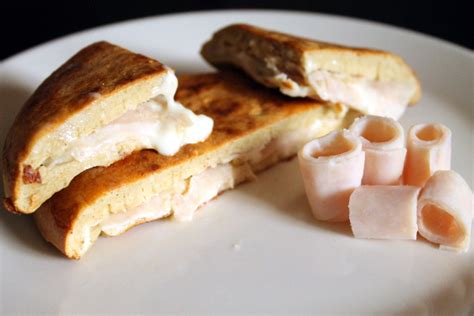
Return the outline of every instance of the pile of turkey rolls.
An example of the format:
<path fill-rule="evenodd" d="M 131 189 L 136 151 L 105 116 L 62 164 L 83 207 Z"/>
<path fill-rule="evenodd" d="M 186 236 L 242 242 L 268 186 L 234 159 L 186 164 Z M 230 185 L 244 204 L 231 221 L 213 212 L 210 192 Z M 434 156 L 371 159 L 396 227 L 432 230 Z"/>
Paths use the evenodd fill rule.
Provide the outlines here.
<path fill-rule="evenodd" d="M 415 240 L 418 232 L 427 240 L 440 245 L 440 248 L 458 251 L 468 251 L 470 239 L 472 216 L 472 192 L 465 180 L 458 174 L 451 170 L 451 130 L 444 125 L 435 123 L 414 125 L 410 129 L 405 143 L 404 128 L 396 121 L 390 118 L 374 116 L 365 116 L 355 121 L 348 130 L 336 131 L 307 143 L 297 155 L 306 193 L 314 216 L 318 220 L 332 222 L 350 221 L 354 236 L 358 238 Z"/>

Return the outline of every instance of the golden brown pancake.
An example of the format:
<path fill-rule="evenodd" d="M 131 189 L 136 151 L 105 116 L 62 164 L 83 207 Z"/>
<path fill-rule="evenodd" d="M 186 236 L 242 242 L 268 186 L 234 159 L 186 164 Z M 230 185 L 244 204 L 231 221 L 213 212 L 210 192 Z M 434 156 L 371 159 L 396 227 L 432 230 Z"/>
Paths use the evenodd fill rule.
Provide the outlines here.
<path fill-rule="evenodd" d="M 414 104 L 422 97 L 420 84 L 413 70 L 398 56 L 389 52 L 372 49 L 351 47 L 308 39 L 272 31 L 245 24 L 234 24 L 218 30 L 208 42 L 203 45 L 201 54 L 209 63 L 219 68 L 225 68 L 229 66 L 240 68 L 257 81 L 269 87 L 278 88 L 282 93 L 296 97 L 310 97 L 326 101 L 343 103 L 366 114 L 389 116 L 396 119 L 400 117 L 408 103 Z"/>
<path fill-rule="evenodd" d="M 176 78 L 172 70 L 155 60 L 106 42 L 97 42 L 81 50 L 50 75 L 37 89 L 21 109 L 8 133 L 3 150 L 3 176 L 6 200 L 4 204 L 9 211 L 21 213 L 31 213 L 56 192 L 67 186 L 74 176 L 91 167 L 108 165 L 135 150 L 143 148 L 133 143 L 124 143 L 114 152 L 94 156 L 85 161 L 74 160 L 57 163 L 58 159 L 63 157 L 71 143 L 92 133 L 158 94 L 173 97 L 177 84 Z"/>
<path fill-rule="evenodd" d="M 175 156 L 163 156 L 152 150 L 138 151 L 108 167 L 97 167 L 86 171 L 74 178 L 68 187 L 55 194 L 34 214 L 36 222 L 43 236 L 68 257 L 77 259 L 84 255 L 100 234 L 117 235 L 137 224 L 167 216 L 183 216 L 183 209 L 192 211 L 221 192 L 231 188 L 239 183 L 253 178 L 254 174 L 294 155 L 303 143 L 314 137 L 324 134 L 343 125 L 348 108 L 337 104 L 324 104 L 311 99 L 291 98 L 257 84 L 240 74 L 220 72 L 211 74 L 185 75 L 179 77 L 180 86 L 177 93 L 177 99 L 194 112 L 207 115 L 214 119 L 214 130 L 205 142 L 184 146 Z M 145 206 L 149 207 L 147 213 L 137 215 Z"/>

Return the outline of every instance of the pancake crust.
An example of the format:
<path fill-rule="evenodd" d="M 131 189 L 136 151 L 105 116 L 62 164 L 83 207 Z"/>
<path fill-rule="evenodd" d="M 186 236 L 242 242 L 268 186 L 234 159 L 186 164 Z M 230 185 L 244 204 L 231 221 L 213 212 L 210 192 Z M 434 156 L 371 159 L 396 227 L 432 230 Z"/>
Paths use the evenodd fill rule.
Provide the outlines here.
<path fill-rule="evenodd" d="M 83 49 L 67 61 L 43 82 L 26 102 L 18 114 L 6 138 L 3 150 L 3 162 L 5 195 L 10 198 L 5 201 L 5 206 L 13 212 L 15 208 L 12 201 L 16 200 L 18 193 L 18 187 L 22 182 L 26 184 L 41 183 L 40 173 L 34 172 L 29 164 L 25 165 L 25 161 L 37 140 L 55 130 L 69 118 L 93 103 L 98 95 L 105 97 L 113 94 L 123 88 L 150 77 L 160 75 L 166 72 L 165 66 L 157 61 L 109 43 L 102 40 Z"/>
<path fill-rule="evenodd" d="M 268 71 L 273 71 L 275 67 L 299 84 L 308 85 L 307 79 L 308 63 L 313 63 L 331 72 L 346 72 L 355 76 L 366 76 L 373 80 L 403 78 L 412 82 L 417 89 L 409 103 L 414 104 L 421 98 L 421 88 L 419 80 L 413 70 L 397 55 L 390 52 L 375 49 L 347 46 L 310 39 L 273 31 L 245 24 L 232 24 L 216 32 L 210 40 L 204 44 L 201 50 L 201 54 L 208 62 L 217 67 L 224 68 L 229 66 L 243 68 L 238 55 L 244 55 L 252 59 L 254 63 L 260 67 L 256 72 L 260 75 Z M 274 86 L 267 81 L 262 79 L 265 85 Z M 268 63 L 274 64 L 269 68 Z M 338 59 L 336 63 L 334 56 Z"/>
<path fill-rule="evenodd" d="M 209 153 L 224 145 L 255 131 L 266 127 L 285 117 L 298 113 L 325 106 L 311 99 L 295 98 L 287 97 L 275 91 L 265 88 L 242 76 L 226 72 L 212 74 L 179 76 L 180 85 L 176 96 L 177 100 L 197 114 L 204 114 L 210 116 L 214 121 L 214 128 L 212 133 L 205 142 L 185 145 L 175 156 L 163 156 L 152 150 L 144 150 L 135 152 L 124 159 L 117 162 L 108 167 L 97 167 L 82 173 L 73 180 L 68 187 L 57 193 L 51 199 L 51 210 L 56 222 L 62 227 L 68 227 L 78 211 L 84 206 L 93 203 L 105 193 L 152 174 L 162 172 L 166 169 L 183 164 L 194 157 Z"/>
<path fill-rule="evenodd" d="M 186 145 L 175 156 L 163 156 L 152 150 L 137 151 L 125 158 L 107 167 L 97 167 L 86 171 L 74 178 L 68 187 L 57 193 L 41 207 L 34 215 L 39 228 L 43 236 L 69 257 L 78 258 L 82 255 L 71 250 L 77 237 L 70 238 L 81 226 L 86 212 L 92 218 L 92 209 L 112 211 L 110 203 L 117 203 L 124 208 L 122 200 L 133 199 L 129 186 L 133 184 L 135 193 L 152 195 L 149 190 L 159 191 L 172 189 L 172 180 L 180 181 L 203 170 L 223 158 L 227 158 L 234 149 L 244 141 L 246 147 L 248 142 L 253 142 L 250 148 L 257 148 L 268 142 L 276 127 L 282 122 L 288 126 L 286 119 L 293 117 L 292 122 L 298 124 L 304 123 L 305 117 L 333 120 L 334 128 L 341 125 L 346 111 L 344 106 L 323 104 L 311 99 L 293 98 L 285 96 L 272 89 L 265 88 L 240 74 L 229 72 L 221 72 L 201 75 L 185 75 L 179 77 L 179 86 L 176 99 L 195 113 L 208 115 L 214 119 L 214 129 L 209 138 L 204 142 Z M 159 188 L 150 189 L 151 185 Z M 252 138 L 244 139 L 247 135 Z"/>

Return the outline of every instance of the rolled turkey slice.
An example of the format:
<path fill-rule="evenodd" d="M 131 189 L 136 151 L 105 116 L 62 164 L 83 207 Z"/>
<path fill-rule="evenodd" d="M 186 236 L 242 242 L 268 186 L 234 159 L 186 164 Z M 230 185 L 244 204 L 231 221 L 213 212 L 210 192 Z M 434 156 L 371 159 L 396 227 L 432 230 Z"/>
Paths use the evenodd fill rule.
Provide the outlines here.
<path fill-rule="evenodd" d="M 348 204 L 350 195 L 356 187 L 360 186 L 363 174 L 365 153 L 362 150 L 362 145 L 360 139 L 352 134 L 347 130 L 335 131 L 308 143 L 302 148 L 298 154 L 298 160 L 308 200 L 315 218 L 322 221 L 336 222 L 348 220 Z"/>
<path fill-rule="evenodd" d="M 407 141 L 407 155 L 404 173 L 404 180 L 405 184 L 423 187 L 428 178 L 433 175 L 436 170 L 449 170 L 451 166 L 451 132 L 449 128 L 441 124 L 432 123 L 430 124 L 418 124 L 410 128 Z"/>
<path fill-rule="evenodd" d="M 429 241 L 439 244 L 441 249 L 453 250 L 462 252 L 468 250 L 471 237 L 472 207 L 472 192 L 465 180 L 460 175 L 453 171 L 449 170 L 441 170 L 434 173 L 426 183 L 420 195 L 418 203 L 418 225 L 420 234 Z"/>
<path fill-rule="evenodd" d="M 351 125 L 350 130 L 353 134 L 360 137 L 362 142 L 362 146 L 365 153 L 365 166 L 362 184 L 371 185 L 382 185 L 399 184 L 403 174 L 406 152 L 403 127 L 396 120 L 386 117 L 368 115 L 357 120 Z"/>
<path fill-rule="evenodd" d="M 356 238 L 416 240 L 417 230 L 417 200 L 420 188 L 413 186 L 387 185 L 365 185 L 356 189 L 351 195 L 349 205 L 349 217 L 353 233 Z"/>

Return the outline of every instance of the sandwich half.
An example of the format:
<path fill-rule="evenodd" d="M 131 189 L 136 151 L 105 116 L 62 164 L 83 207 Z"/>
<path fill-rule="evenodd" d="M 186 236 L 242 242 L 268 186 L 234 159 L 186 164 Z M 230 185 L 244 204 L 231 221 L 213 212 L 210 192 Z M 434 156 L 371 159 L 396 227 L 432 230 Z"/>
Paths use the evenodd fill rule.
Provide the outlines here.
<path fill-rule="evenodd" d="M 364 48 L 357 48 L 322 42 L 271 31 L 245 24 L 234 24 L 226 27 L 216 32 L 210 40 L 202 47 L 201 54 L 211 64 L 217 67 L 231 66 L 240 68 L 257 81 L 269 87 L 277 88 L 284 94 L 295 97 L 309 97 L 330 102 L 340 102 L 363 113 L 390 117 L 397 119 L 402 115 L 408 104 L 415 104 L 422 97 L 420 84 L 413 70 L 398 56 L 389 52 Z"/>
<path fill-rule="evenodd" d="M 38 228 L 44 237 L 68 257 L 77 259 L 83 256 L 101 234 L 111 236 L 119 235 L 135 225 L 165 217 L 172 216 L 180 220 L 190 220 L 198 207 L 224 191 L 244 181 L 254 179 L 256 173 L 268 168 L 278 162 L 294 156 L 300 147 L 309 140 L 345 125 L 348 114 L 347 107 L 337 104 L 324 104 L 308 98 L 291 98 L 264 87 L 237 73 L 222 72 L 217 73 L 180 76 L 177 100 L 196 113 L 211 117 L 214 121 L 214 128 L 207 141 L 184 146 L 175 156 L 165 156 L 151 150 L 136 151 L 127 157 L 107 167 L 98 167 L 85 171 L 74 179 L 68 187 L 57 193 L 40 207 L 34 215 Z"/>
<path fill-rule="evenodd" d="M 75 176 L 87 169 L 97 166 L 107 166 L 138 149 L 152 148 L 164 154 L 173 155 L 182 145 L 204 140 L 212 131 L 212 119 L 195 115 L 173 100 L 177 87 L 177 79 L 173 71 L 157 61 L 106 42 L 97 42 L 81 50 L 47 78 L 27 101 L 17 116 L 6 138 L 3 150 L 3 178 L 6 198 L 3 203 L 8 210 L 19 213 L 31 213 L 56 192 L 66 187 Z"/>

